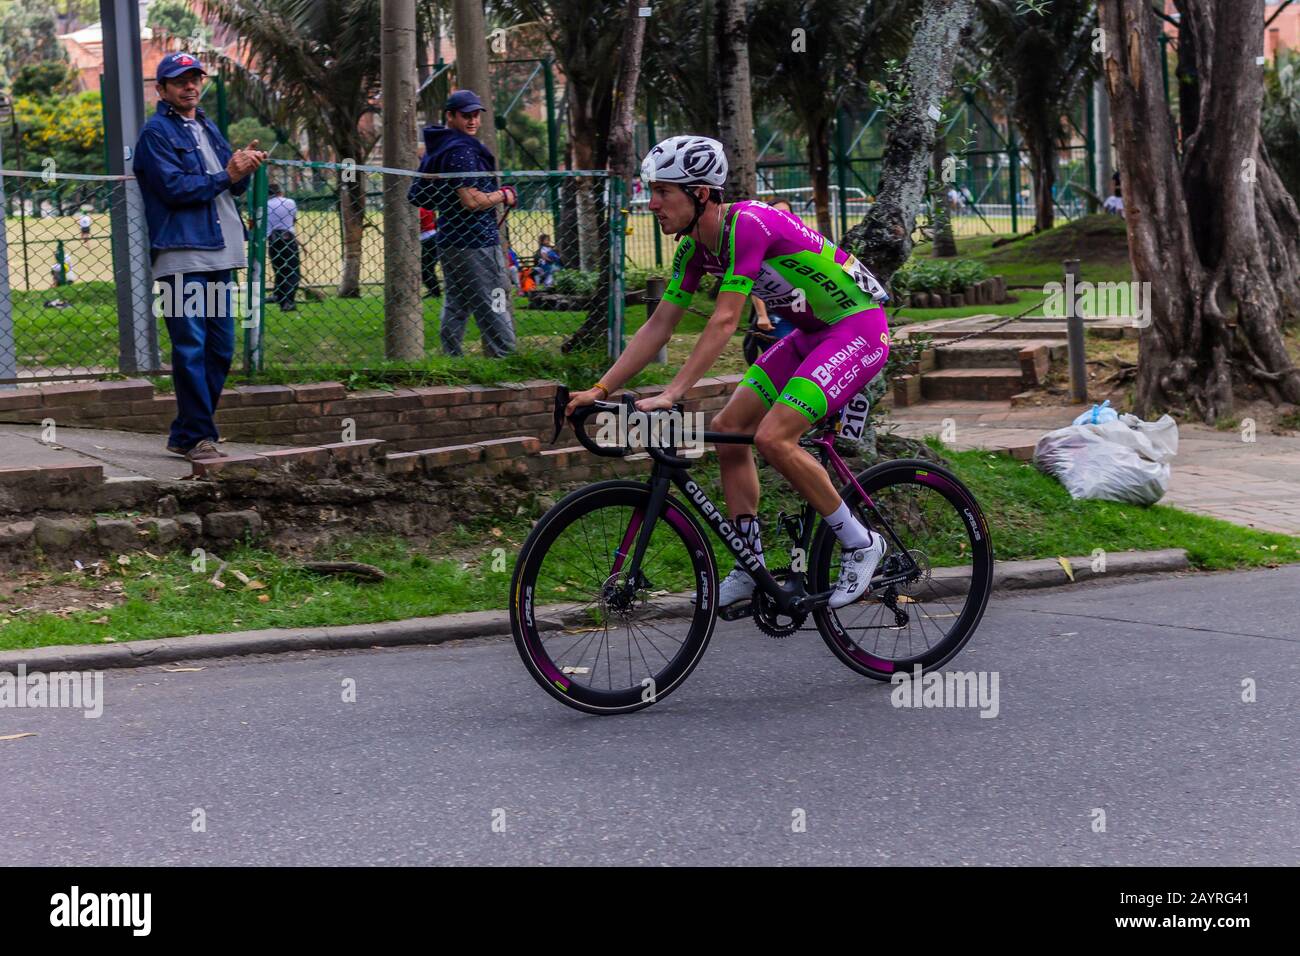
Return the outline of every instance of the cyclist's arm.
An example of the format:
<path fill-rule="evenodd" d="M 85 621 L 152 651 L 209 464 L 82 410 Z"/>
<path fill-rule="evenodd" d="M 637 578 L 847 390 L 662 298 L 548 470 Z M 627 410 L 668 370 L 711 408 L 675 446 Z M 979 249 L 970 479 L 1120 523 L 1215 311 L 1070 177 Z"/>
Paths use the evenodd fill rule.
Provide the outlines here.
<path fill-rule="evenodd" d="M 674 330 L 684 314 L 684 307 L 664 299 L 659 304 L 649 319 L 637 330 L 616 362 L 601 379 L 611 393 L 615 392 L 645 367 L 670 340 Z"/>
<path fill-rule="evenodd" d="M 746 295 L 734 292 L 720 292 L 711 318 L 700 335 L 692 352 L 677 375 L 661 394 L 675 402 L 680 401 L 693 386 L 709 371 L 736 331 L 743 311 Z"/>

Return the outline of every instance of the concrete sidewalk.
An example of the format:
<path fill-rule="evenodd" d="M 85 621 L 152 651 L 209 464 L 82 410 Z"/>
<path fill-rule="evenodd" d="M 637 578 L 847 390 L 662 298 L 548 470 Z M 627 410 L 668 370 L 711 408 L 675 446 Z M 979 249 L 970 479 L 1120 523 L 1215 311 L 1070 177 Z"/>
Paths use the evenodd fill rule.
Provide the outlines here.
<path fill-rule="evenodd" d="M 142 477 L 158 479 L 181 479 L 191 477 L 192 467 L 190 461 L 165 451 L 166 436 L 114 430 L 56 426 L 55 441 L 48 443 L 42 440 L 44 430 L 40 425 L 18 424 L 0 424 L 0 467 L 54 467 L 68 465 L 102 464 L 105 478 Z M 226 455 L 253 454 L 282 448 L 287 446 L 232 442 L 223 442 L 218 446 Z"/>
<path fill-rule="evenodd" d="M 1196 423 L 1179 425 L 1179 453 L 1171 464 L 1171 484 L 1161 503 L 1264 531 L 1300 535 L 1300 436 L 1281 436 L 1258 432 L 1253 442 L 1243 442 L 1239 431 L 1221 431 Z M 1027 461 L 1032 455 L 1032 448 L 1044 433 L 1067 425 L 1090 405 L 1024 408 L 1012 408 L 1009 402 L 930 403 L 893 410 L 889 419 L 906 438 L 942 434 L 948 424 L 952 446 L 959 450 L 976 448 L 1007 451 Z"/>

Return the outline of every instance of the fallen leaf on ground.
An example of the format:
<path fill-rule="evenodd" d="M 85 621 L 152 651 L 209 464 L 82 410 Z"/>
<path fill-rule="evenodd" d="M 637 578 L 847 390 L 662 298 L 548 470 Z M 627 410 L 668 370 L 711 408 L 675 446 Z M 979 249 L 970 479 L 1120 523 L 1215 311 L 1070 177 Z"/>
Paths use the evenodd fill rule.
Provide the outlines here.
<path fill-rule="evenodd" d="M 106 624 L 110 622 L 108 616 L 102 616 L 102 617 L 90 620 L 90 623 L 99 624 Z"/>
<path fill-rule="evenodd" d="M 25 732 L 16 734 L 0 736 L 0 740 L 14 740 L 29 737 L 37 736 L 37 734 L 32 732 Z"/>
<path fill-rule="evenodd" d="M 246 582 L 245 590 L 262 590 L 267 588 L 267 585 L 262 581 L 254 579 Z"/>
<path fill-rule="evenodd" d="M 131 560 L 129 556 L 125 555 L 119 555 L 117 559 L 117 564 L 121 566 L 128 566 L 131 564 Z"/>
<path fill-rule="evenodd" d="M 266 603 L 270 601 L 270 596 L 265 594 L 257 596 L 260 603 Z"/>
<path fill-rule="evenodd" d="M 242 583 L 246 585 L 250 582 L 250 578 L 242 572 L 236 569 L 231 569 L 231 574 L 235 577 Z"/>
<path fill-rule="evenodd" d="M 1058 562 L 1065 572 L 1071 582 L 1075 581 L 1074 573 L 1070 561 L 1065 557 L 1058 557 Z"/>

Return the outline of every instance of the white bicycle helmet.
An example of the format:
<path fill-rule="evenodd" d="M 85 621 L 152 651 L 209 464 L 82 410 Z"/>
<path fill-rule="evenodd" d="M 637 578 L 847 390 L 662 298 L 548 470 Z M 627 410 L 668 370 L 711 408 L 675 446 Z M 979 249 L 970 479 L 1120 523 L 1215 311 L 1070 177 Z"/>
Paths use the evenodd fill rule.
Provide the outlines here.
<path fill-rule="evenodd" d="M 668 182 L 688 186 L 703 185 L 720 190 L 725 183 L 728 170 L 728 163 L 721 142 L 708 137 L 693 135 L 681 135 L 665 139 L 651 149 L 642 162 L 641 177 L 646 186 L 653 182 Z"/>

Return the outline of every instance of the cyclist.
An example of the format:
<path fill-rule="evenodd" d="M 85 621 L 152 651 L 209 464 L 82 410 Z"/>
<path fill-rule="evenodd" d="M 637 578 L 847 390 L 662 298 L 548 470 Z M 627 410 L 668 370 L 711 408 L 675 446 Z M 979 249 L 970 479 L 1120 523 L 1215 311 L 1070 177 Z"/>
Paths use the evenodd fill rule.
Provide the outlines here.
<path fill-rule="evenodd" d="M 707 373 L 736 330 L 748 294 L 758 295 L 770 309 L 793 322 L 796 330 L 774 343 L 751 367 L 723 410 L 712 419 L 716 431 L 755 433 L 755 447 L 828 522 L 842 545 L 841 570 L 829 607 L 838 609 L 864 596 L 887 546 L 884 537 L 859 523 L 815 458 L 797 444 L 802 435 L 819 420 L 838 413 L 886 364 L 889 331 L 881 302 L 889 296 L 863 265 L 793 215 L 756 201 L 722 202 L 728 165 L 721 143 L 706 137 L 682 134 L 659 142 L 642 161 L 641 177 L 650 190 L 649 206 L 664 233 L 678 235 L 671 278 L 659 306 L 632 338 L 621 356 L 593 387 L 572 397 L 566 412 L 608 397 L 647 365 L 670 339 L 704 273 L 720 277 L 720 291 L 712 315 L 681 370 L 659 395 L 636 402 L 640 411 L 670 409 Z M 748 445 L 718 445 L 721 478 L 729 515 L 761 560 L 758 473 Z M 747 571 L 737 565 L 721 583 L 719 607 L 752 598 L 757 585 Z"/>

